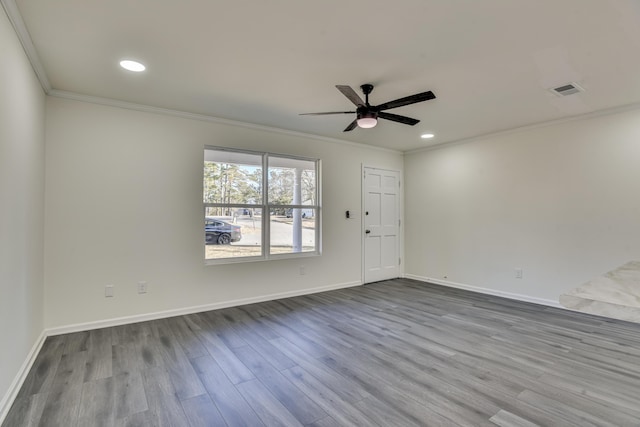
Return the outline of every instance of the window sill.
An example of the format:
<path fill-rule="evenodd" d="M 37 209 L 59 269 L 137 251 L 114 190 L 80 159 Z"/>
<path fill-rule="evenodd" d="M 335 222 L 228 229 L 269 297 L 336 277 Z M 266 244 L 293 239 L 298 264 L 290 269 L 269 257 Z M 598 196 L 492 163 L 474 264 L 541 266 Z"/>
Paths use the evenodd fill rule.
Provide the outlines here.
<path fill-rule="evenodd" d="M 271 261 L 286 259 L 307 258 L 318 257 L 322 255 L 318 250 L 313 252 L 293 253 L 271 255 L 268 257 L 245 257 L 235 258 L 213 259 L 205 259 L 204 262 L 205 266 L 225 265 L 232 264 L 256 262 Z"/>

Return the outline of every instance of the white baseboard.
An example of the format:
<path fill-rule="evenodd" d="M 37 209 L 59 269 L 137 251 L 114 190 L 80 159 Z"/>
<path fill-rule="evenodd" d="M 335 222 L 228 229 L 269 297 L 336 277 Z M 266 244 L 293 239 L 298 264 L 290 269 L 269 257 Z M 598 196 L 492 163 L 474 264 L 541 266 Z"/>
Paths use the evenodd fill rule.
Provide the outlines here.
<path fill-rule="evenodd" d="M 459 283 L 433 278 L 409 274 L 405 274 L 404 277 L 407 278 L 454 288 L 466 290 L 479 293 L 497 296 L 519 301 L 527 302 L 558 308 L 565 309 L 557 301 L 508 292 L 487 288 L 471 285 Z"/>
<path fill-rule="evenodd" d="M 45 330 L 46 335 L 50 336 L 83 331 L 159 319 L 214 310 L 280 299 L 311 294 L 362 285 L 359 281 L 322 286 L 314 288 L 264 295 L 256 297 L 246 298 L 215 303 L 156 312 L 102 320 L 75 324 L 49 328 Z"/>
<path fill-rule="evenodd" d="M 35 360 L 41 349 L 47 336 L 44 330 L 37 339 L 27 356 L 25 360 L 5 395 L 0 402 L 0 425 L 3 423 L 16 397 L 26 378 L 26 377 L 33 365 Z"/>
<path fill-rule="evenodd" d="M 123 317 L 57 327 L 45 329 L 41 334 L 32 348 L 7 392 L 0 402 L 0 426 L 6 417 L 12 405 L 47 337 L 62 334 L 89 330 L 170 317 L 219 309 L 274 300 L 358 286 L 362 285 L 361 281 L 322 286 L 314 288 L 284 292 L 203 305 Z"/>

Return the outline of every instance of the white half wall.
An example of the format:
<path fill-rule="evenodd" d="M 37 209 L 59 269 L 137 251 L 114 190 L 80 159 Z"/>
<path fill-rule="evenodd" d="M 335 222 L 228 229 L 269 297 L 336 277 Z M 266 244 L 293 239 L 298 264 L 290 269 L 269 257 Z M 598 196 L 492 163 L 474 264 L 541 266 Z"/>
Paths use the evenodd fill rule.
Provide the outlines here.
<path fill-rule="evenodd" d="M 361 164 L 403 171 L 403 157 L 400 153 L 332 142 L 315 138 L 125 109 L 49 96 L 47 103 L 45 290 L 45 324 L 48 329 L 201 306 L 220 305 L 230 301 L 258 299 L 264 296 L 295 294 L 329 286 L 361 284 L 361 221 L 358 214 L 346 220 L 344 211 L 361 212 Z M 203 258 L 202 178 L 203 150 L 205 144 L 312 157 L 322 159 L 323 256 L 275 261 L 205 266 Z M 136 294 L 137 281 L 148 281 L 149 293 L 140 295 Z M 115 286 L 115 298 L 104 298 L 104 288 L 111 283 Z M 301 264 L 305 266 L 306 275 L 299 274 Z"/>
<path fill-rule="evenodd" d="M 484 138 L 468 143 L 405 154 L 406 234 L 406 276 L 438 279 L 499 294 L 523 295 L 531 299 L 558 301 L 559 295 L 630 260 L 640 258 L 640 110 L 576 120 Z M 516 278 L 516 269 L 522 269 L 522 278 Z"/>
<path fill-rule="evenodd" d="M 43 269 L 44 225 L 44 156 L 45 96 L 10 22 L 0 6 L 0 274 L 0 339 L 2 349 L 0 353 L 0 424 L 21 382 L 20 378 L 26 370 L 31 351 L 41 340 L 43 329 Z"/>

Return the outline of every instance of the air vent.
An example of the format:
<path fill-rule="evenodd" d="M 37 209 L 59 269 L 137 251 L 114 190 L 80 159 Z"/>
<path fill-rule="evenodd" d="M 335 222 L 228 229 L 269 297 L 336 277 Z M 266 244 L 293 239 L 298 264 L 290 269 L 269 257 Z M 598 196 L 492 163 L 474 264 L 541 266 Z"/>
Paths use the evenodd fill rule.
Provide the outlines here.
<path fill-rule="evenodd" d="M 577 84 L 573 82 L 560 86 L 549 90 L 559 96 L 566 96 L 574 94 L 581 92 L 584 92 L 584 89 Z"/>

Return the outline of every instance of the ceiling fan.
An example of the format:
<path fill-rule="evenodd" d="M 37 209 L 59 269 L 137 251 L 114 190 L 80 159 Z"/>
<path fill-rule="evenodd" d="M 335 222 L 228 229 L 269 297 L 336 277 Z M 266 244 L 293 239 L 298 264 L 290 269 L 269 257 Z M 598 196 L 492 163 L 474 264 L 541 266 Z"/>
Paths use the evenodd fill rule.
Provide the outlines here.
<path fill-rule="evenodd" d="M 365 96 L 365 102 L 349 85 L 336 85 L 336 88 L 354 104 L 358 107 L 355 111 L 326 112 L 312 113 L 303 113 L 299 115 L 318 115 L 351 114 L 356 113 L 356 119 L 345 128 L 344 132 L 351 131 L 357 126 L 364 128 L 371 128 L 376 126 L 378 118 L 389 120 L 413 126 L 419 122 L 419 120 L 399 115 L 388 113 L 383 111 L 437 98 L 432 91 L 423 92 L 374 106 L 370 105 L 368 97 L 373 90 L 374 86 L 370 84 L 364 84 L 360 86 Z"/>

